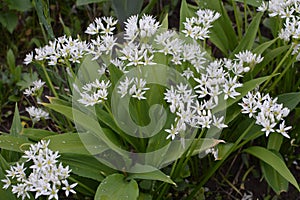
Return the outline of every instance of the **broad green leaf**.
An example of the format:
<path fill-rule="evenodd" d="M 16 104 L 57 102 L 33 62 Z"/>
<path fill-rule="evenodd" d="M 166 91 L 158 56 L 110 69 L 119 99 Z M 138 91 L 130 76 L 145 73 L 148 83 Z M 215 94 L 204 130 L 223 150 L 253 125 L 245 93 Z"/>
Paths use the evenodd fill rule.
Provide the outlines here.
<path fill-rule="evenodd" d="M 23 152 L 21 146 L 27 144 L 25 145 L 29 145 L 33 143 L 29 141 L 28 140 L 28 139 L 24 137 L 18 137 L 7 135 L 0 135 L 0 148 L 3 149 L 16 152 Z"/>
<path fill-rule="evenodd" d="M 289 108 L 291 111 L 299 104 L 300 100 L 300 92 L 294 92 L 292 93 L 288 93 L 282 94 L 278 96 L 278 103 L 283 103 L 284 106 Z"/>
<path fill-rule="evenodd" d="M 263 175 L 263 176 L 269 185 L 276 193 L 278 195 L 282 192 L 286 192 L 288 189 L 288 181 L 283 177 L 272 167 L 264 162 L 261 161 L 260 163 Z"/>
<path fill-rule="evenodd" d="M 16 137 L 20 136 L 22 130 L 22 126 L 21 122 L 18 108 L 17 103 L 15 104 L 15 108 L 14 115 L 12 125 L 10 129 L 10 133 L 12 136 L 16 136 Z"/>
<path fill-rule="evenodd" d="M 41 129 L 29 128 L 24 128 L 22 131 L 22 135 L 23 135 L 28 138 L 32 140 L 37 141 L 41 140 L 46 137 L 51 136 L 59 134 L 58 133 L 45 130 Z"/>
<path fill-rule="evenodd" d="M 7 30 L 11 33 L 13 32 L 16 27 L 18 23 L 18 18 L 16 14 L 12 12 L 8 11 L 2 14 L 0 14 L 2 19 L 1 22 L 4 27 L 6 27 Z"/>
<path fill-rule="evenodd" d="M 92 3 L 101 3 L 106 1 L 108 0 L 76 0 L 76 6 L 80 6 L 85 5 Z"/>
<path fill-rule="evenodd" d="M 296 187 L 299 192 L 300 190 L 299 186 L 296 180 L 285 164 L 281 159 L 281 158 L 269 150 L 265 148 L 257 146 L 253 146 L 244 150 L 244 152 L 248 153 L 258 158 L 269 165 L 275 170 L 283 177 L 293 185 Z"/>
<path fill-rule="evenodd" d="M 156 180 L 161 181 L 172 184 L 176 186 L 176 183 L 168 176 L 161 171 L 157 169 L 151 169 L 154 167 L 150 166 L 138 165 L 140 166 L 133 166 L 135 167 L 152 168 L 148 170 L 152 172 L 142 173 L 138 173 L 130 174 L 127 179 L 134 179 L 151 180 Z M 139 168 L 137 171 L 141 171 Z M 131 169 L 134 170 L 134 168 Z"/>
<path fill-rule="evenodd" d="M 30 10 L 32 7 L 31 1 L 29 0 L 6 0 L 8 4 L 9 8 L 10 9 L 11 9 L 23 12 Z"/>
<path fill-rule="evenodd" d="M 218 147 L 218 158 L 217 156 L 216 160 L 221 160 L 226 156 L 228 151 L 231 149 L 234 144 L 232 143 L 227 143 L 223 144 L 219 144 Z"/>
<path fill-rule="evenodd" d="M 162 22 L 161 23 L 161 27 L 160 28 L 164 29 L 168 29 L 168 14 L 167 12 Z"/>
<path fill-rule="evenodd" d="M 180 31 L 184 30 L 184 26 L 183 22 L 187 21 L 186 20 L 186 18 L 190 18 L 196 15 L 195 12 L 195 10 L 193 10 L 190 8 L 189 8 L 187 3 L 186 0 L 182 0 L 181 5 L 180 12 L 180 16 L 179 27 L 180 25 L 179 31 L 182 32 Z"/>
<path fill-rule="evenodd" d="M 265 42 L 256 47 L 253 51 L 253 53 L 260 54 L 261 54 L 272 45 L 279 39 L 277 38 L 274 39 L 266 42 Z"/>
<path fill-rule="evenodd" d="M 102 147 L 94 137 L 91 139 L 87 138 L 88 137 L 93 135 L 89 134 L 81 133 L 80 132 L 81 136 L 78 135 L 78 133 L 63 133 L 65 134 L 54 135 L 56 136 L 51 136 L 43 138 L 45 140 L 50 140 L 49 148 L 55 151 L 59 151 L 61 153 L 73 153 L 86 155 L 90 155 L 89 151 L 85 148 L 87 147 L 82 143 L 81 138 L 86 137 L 90 142 L 85 145 L 89 144 L 93 146 L 93 148 L 96 147 L 97 151 L 102 152 L 103 148 Z"/>
<path fill-rule="evenodd" d="M 115 172 L 116 171 L 112 169 L 99 162 L 94 156 L 90 156 L 84 155 L 86 156 L 75 154 L 68 154 L 62 153 L 60 158 L 59 159 L 63 164 L 68 165 L 69 165 L 72 170 L 72 174 L 73 173 L 82 177 L 89 178 L 94 179 L 92 180 L 102 181 L 105 177 L 106 176 Z"/>
<path fill-rule="evenodd" d="M 235 54 L 241 51 L 246 50 L 250 50 L 252 47 L 254 43 L 257 33 L 259 29 L 259 25 L 263 14 L 264 13 L 260 12 L 258 13 L 257 13 L 251 22 L 245 34 L 239 44 L 235 49 L 231 55 L 231 57 L 234 57 L 234 53 Z"/>
<path fill-rule="evenodd" d="M 96 200 L 109 200 L 113 199 L 120 200 L 134 200 L 138 198 L 139 192 L 138 185 L 136 181 L 134 180 L 126 181 L 124 176 L 121 174 L 112 174 L 104 179 L 100 184 L 97 190 L 96 194 L 94 198 Z"/>
<path fill-rule="evenodd" d="M 141 10 L 143 5 L 143 1 L 139 0 L 121 0 L 123 1 L 117 0 L 111 0 L 112 6 L 117 16 L 118 20 L 122 23 L 126 21 L 126 19 L 133 15 L 138 14 L 139 14 Z"/>
<path fill-rule="evenodd" d="M 44 0 L 33 0 L 33 4 L 37 13 L 40 23 L 43 25 L 48 34 L 48 37 L 53 40 L 55 38 L 51 24 L 50 19 L 49 8 L 49 4 Z"/>
<path fill-rule="evenodd" d="M 262 1 L 263 0 L 235 0 L 233 1 L 244 3 L 244 2 L 249 5 L 256 7 L 259 7 L 261 5 Z"/>
<path fill-rule="evenodd" d="M 91 134 L 96 136 L 97 137 L 112 149 L 113 149 L 122 155 L 123 155 L 123 151 L 118 151 L 121 147 L 112 142 L 109 137 L 105 134 L 103 130 L 100 126 L 98 122 L 98 121 L 84 113 L 74 108 L 67 106 L 62 105 L 50 104 L 43 103 L 44 106 L 54 110 L 64 115 L 71 120 L 75 121 L 76 123 L 77 128 L 83 129 L 86 131 L 90 131 Z M 114 141 L 117 142 L 119 141 Z"/>

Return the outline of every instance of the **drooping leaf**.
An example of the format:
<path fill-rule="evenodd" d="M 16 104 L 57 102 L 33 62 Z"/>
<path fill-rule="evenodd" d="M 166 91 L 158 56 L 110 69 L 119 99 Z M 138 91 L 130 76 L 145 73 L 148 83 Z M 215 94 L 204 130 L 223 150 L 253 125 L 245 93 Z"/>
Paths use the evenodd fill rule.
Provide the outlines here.
<path fill-rule="evenodd" d="M 85 5 L 92 3 L 101 3 L 106 1 L 108 0 L 76 0 L 76 6 L 80 6 Z"/>
<path fill-rule="evenodd" d="M 248 153 L 258 158 L 270 166 L 275 170 L 283 177 L 293 185 L 295 186 L 298 191 L 300 191 L 299 185 L 298 184 L 295 178 L 289 170 L 285 164 L 280 157 L 279 157 L 271 151 L 265 148 L 257 146 L 253 146 L 244 150 L 244 152 Z"/>
<path fill-rule="evenodd" d="M 278 195 L 282 192 L 286 192 L 288 189 L 288 181 L 275 170 L 274 169 L 274 168 L 264 162 L 261 161 L 260 163 L 263 175 L 265 179 L 269 185 Z"/>
<path fill-rule="evenodd" d="M 176 186 L 176 183 L 168 176 L 161 171 L 150 166 L 139 165 L 134 167 L 151 168 L 148 170 L 152 172 L 142 173 L 134 173 L 129 175 L 128 178 L 129 179 L 134 179 L 151 180 L 157 180 L 172 184 Z M 137 169 L 137 171 L 142 171 L 139 169 Z M 130 169 L 133 170 L 134 170 L 134 168 Z"/>
<path fill-rule="evenodd" d="M 68 165 L 72 169 L 72 173 L 73 173 L 82 177 L 94 179 L 93 180 L 101 181 L 107 176 L 115 172 L 116 171 L 112 169 L 99 162 L 94 156 L 90 156 L 86 155 L 85 156 L 77 154 L 67 153 L 69 154 L 63 153 L 62 153 L 60 158 L 59 159 L 63 164 Z"/>
<path fill-rule="evenodd" d="M 112 199 L 125 200 L 129 200 L 127 199 L 133 200 L 137 199 L 139 194 L 139 190 L 138 185 L 136 181 L 132 179 L 130 181 L 126 181 L 124 176 L 121 174 L 114 174 L 107 176 L 100 184 L 96 192 L 95 199 L 100 200 L 108 200 Z"/>

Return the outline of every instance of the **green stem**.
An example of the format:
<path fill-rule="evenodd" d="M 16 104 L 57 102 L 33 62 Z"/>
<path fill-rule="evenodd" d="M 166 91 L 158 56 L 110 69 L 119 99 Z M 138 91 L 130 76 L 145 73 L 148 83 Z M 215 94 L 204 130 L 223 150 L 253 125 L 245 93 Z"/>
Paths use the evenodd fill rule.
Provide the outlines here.
<path fill-rule="evenodd" d="M 294 62 L 294 60 L 296 56 L 296 54 L 288 63 L 286 67 L 285 66 L 284 70 L 280 75 L 269 88 L 267 91 L 268 93 L 273 90 L 273 89 L 285 74 L 287 72 Z"/>
<path fill-rule="evenodd" d="M 268 84 L 271 80 L 272 78 L 277 72 L 283 64 L 292 51 L 294 46 L 292 44 L 290 48 L 288 51 L 281 60 L 280 62 L 270 76 L 270 77 L 265 83 L 262 87 L 261 90 L 263 90 Z"/>
<path fill-rule="evenodd" d="M 233 6 L 235 19 L 237 27 L 238 37 L 240 41 L 242 37 L 242 33 L 241 26 L 239 20 L 237 8 L 236 4 L 234 0 L 232 0 L 232 4 Z"/>
<path fill-rule="evenodd" d="M 41 65 L 44 73 L 46 77 L 47 81 L 51 91 L 56 98 L 58 98 L 58 94 L 57 94 L 50 78 L 46 69 L 45 65 L 42 63 Z"/>
<path fill-rule="evenodd" d="M 211 177 L 224 162 L 230 154 L 236 150 L 237 150 L 238 145 L 241 141 L 248 133 L 251 129 L 254 124 L 254 120 L 245 131 L 240 136 L 230 149 L 226 153 L 222 159 L 223 160 L 217 161 L 217 162 L 204 176 L 200 183 L 196 186 L 190 195 L 186 200 L 192 200 L 194 195 L 199 191 L 199 190 Z"/>

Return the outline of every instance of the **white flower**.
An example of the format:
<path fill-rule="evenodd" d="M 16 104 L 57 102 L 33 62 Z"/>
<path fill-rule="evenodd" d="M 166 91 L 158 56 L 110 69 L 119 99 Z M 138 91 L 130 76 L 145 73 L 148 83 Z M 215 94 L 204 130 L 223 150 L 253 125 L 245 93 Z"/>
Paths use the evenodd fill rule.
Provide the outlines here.
<path fill-rule="evenodd" d="M 285 137 L 290 138 L 290 137 L 287 133 L 286 131 L 290 130 L 292 127 L 290 126 L 286 127 L 285 125 L 285 121 L 281 121 L 283 122 L 279 125 L 279 129 L 276 129 L 276 133 L 277 132 L 281 134 Z"/>
<path fill-rule="evenodd" d="M 65 190 L 65 194 L 68 198 L 70 192 L 74 194 L 76 193 L 73 189 L 77 184 L 78 183 L 74 183 L 70 185 L 69 184 L 67 180 L 63 180 L 62 182 L 64 185 L 64 187 L 62 187 L 62 190 Z"/>
<path fill-rule="evenodd" d="M 262 63 L 263 57 L 260 56 L 262 55 L 258 55 L 253 53 L 248 50 L 240 52 L 239 53 L 235 55 L 235 57 L 244 62 L 248 64 L 250 64 L 254 65 L 260 63 L 261 61 Z"/>
<path fill-rule="evenodd" d="M 40 89 L 44 86 L 45 82 L 44 82 L 39 79 L 40 80 L 34 81 L 32 82 L 33 86 L 26 89 L 25 90 L 23 93 L 23 94 L 28 96 L 31 95 L 36 95 Z"/>
<path fill-rule="evenodd" d="M 209 27 L 210 29 L 212 25 L 211 24 L 220 17 L 220 14 L 217 12 L 207 9 L 201 10 L 203 9 L 200 9 L 196 12 L 197 16 L 198 17 L 186 18 L 186 22 L 183 23 L 185 29 L 181 32 L 185 33 L 185 34 L 186 37 L 190 37 L 197 40 L 197 39 L 204 40 L 205 38 L 209 38 Z"/>
<path fill-rule="evenodd" d="M 26 58 L 25 58 L 23 63 L 26 65 L 30 64 L 33 60 L 33 52 L 32 52 L 28 54 L 26 54 Z"/>
<path fill-rule="evenodd" d="M 177 128 L 172 125 L 174 124 L 172 124 L 170 129 L 165 129 L 166 132 L 170 134 L 165 138 L 167 139 L 172 138 L 170 139 L 174 140 L 176 136 L 178 133 L 178 132 Z"/>
<path fill-rule="evenodd" d="M 48 119 L 49 117 L 49 113 L 48 113 L 43 110 L 39 108 L 37 108 L 33 106 L 29 107 L 25 108 L 25 109 L 29 114 L 33 122 L 37 122 L 40 121 L 41 118 Z"/>

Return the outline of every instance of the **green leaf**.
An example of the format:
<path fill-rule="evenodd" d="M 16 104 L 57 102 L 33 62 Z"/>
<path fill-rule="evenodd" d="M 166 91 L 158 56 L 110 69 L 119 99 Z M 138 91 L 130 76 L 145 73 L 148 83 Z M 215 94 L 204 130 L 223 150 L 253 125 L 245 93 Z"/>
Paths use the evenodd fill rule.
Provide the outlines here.
<path fill-rule="evenodd" d="M 277 38 L 274 39 L 266 42 L 265 42 L 256 47 L 253 51 L 254 52 L 252 53 L 261 54 L 272 45 L 279 39 Z"/>
<path fill-rule="evenodd" d="M 288 181 L 269 165 L 264 162 L 261 161 L 260 163 L 263 175 L 265 179 L 269 185 L 276 193 L 278 195 L 282 192 L 286 192 L 288 189 Z"/>
<path fill-rule="evenodd" d="M 244 150 L 244 152 L 248 153 L 258 158 L 262 161 L 266 163 L 275 170 L 283 177 L 293 185 L 296 187 L 299 192 L 300 190 L 299 186 L 296 180 L 285 164 L 280 157 L 279 157 L 271 151 L 265 148 L 257 146 L 252 146 L 254 147 L 250 147 Z"/>
<path fill-rule="evenodd" d="M 85 5 L 92 3 L 101 3 L 106 1 L 108 0 L 76 0 L 76 6 L 80 6 Z"/>
<path fill-rule="evenodd" d="M 48 34 L 48 37 L 53 40 L 55 38 L 51 24 L 50 20 L 49 7 L 48 3 L 44 0 L 33 0 L 33 3 L 38 16 L 40 22 L 44 27 Z"/>
<path fill-rule="evenodd" d="M 10 130 L 10 134 L 13 136 L 20 136 L 22 130 L 22 126 L 19 113 L 17 103 L 15 105 L 15 109 L 12 125 Z"/>
<path fill-rule="evenodd" d="M 98 188 L 94 199 L 97 200 L 109 200 L 113 199 L 120 200 L 134 200 L 138 198 L 139 192 L 138 185 L 135 180 L 126 181 L 124 176 L 121 174 L 112 174 L 104 179 L 101 183 Z"/>
<path fill-rule="evenodd" d="M 253 71 L 253 76 L 255 76 L 263 69 L 272 61 L 277 57 L 287 51 L 290 47 L 289 45 L 284 45 L 286 46 L 282 46 L 272 50 L 265 54 L 264 57 L 263 61 L 257 65 L 255 67 Z"/>
<path fill-rule="evenodd" d="M 294 92 L 292 93 L 288 93 L 282 94 L 278 96 L 278 103 L 283 103 L 284 106 L 289 108 L 291 111 L 299 104 L 300 100 L 300 92 Z"/>
<path fill-rule="evenodd" d="M 168 29 L 168 14 L 167 12 L 162 22 L 161 23 L 161 27 L 160 28 L 164 29 Z"/>
<path fill-rule="evenodd" d="M 107 149 L 107 147 L 103 142 L 99 141 L 96 137 L 91 134 L 85 133 L 63 133 L 65 134 L 54 135 L 56 136 L 51 136 L 43 138 L 43 139 L 51 141 L 49 145 L 49 148 L 55 151 L 59 151 L 61 153 L 73 153 L 85 155 L 93 155 L 101 153 Z"/>
<path fill-rule="evenodd" d="M 117 16 L 118 20 L 122 23 L 126 21 L 126 19 L 133 15 L 138 14 L 139 14 L 142 8 L 143 4 L 144 1 L 138 0 L 121 0 L 123 1 L 117 0 L 111 0 L 112 6 Z"/>
<path fill-rule="evenodd" d="M 39 80 L 38 79 L 38 74 L 35 72 L 31 73 L 22 73 L 22 80 L 18 82 L 17 83 L 18 86 L 20 86 L 20 90 L 23 90 L 30 87 L 32 85 L 33 81 Z"/>
<path fill-rule="evenodd" d="M 256 14 L 256 15 L 251 22 L 243 38 L 239 44 L 235 49 L 231 55 L 231 57 L 234 57 L 234 53 L 235 54 L 239 52 L 245 50 L 250 50 L 252 47 L 254 43 L 257 33 L 259 29 L 259 25 L 263 14 L 264 13 L 260 12 Z"/>
<path fill-rule="evenodd" d="M 17 15 L 13 12 L 8 11 L 4 13 L 0 13 L 0 18 L 1 24 L 2 24 L 4 28 L 5 26 L 7 30 L 11 33 L 13 32 L 16 27 L 18 23 L 18 19 Z"/>
<path fill-rule="evenodd" d="M 31 128 L 24 128 L 22 131 L 22 135 L 23 135 L 28 138 L 32 140 L 37 141 L 41 140 L 46 137 L 51 136 L 59 134 L 58 133 L 45 130 L 41 129 Z"/>
<path fill-rule="evenodd" d="M 112 169 L 99 162 L 94 156 L 86 156 L 75 154 L 67 154 L 63 153 L 59 159 L 63 164 L 68 165 L 72 169 L 72 173 L 73 173 L 82 177 L 89 178 L 90 178 L 97 181 L 101 181 L 107 176 L 110 174 L 115 173 L 115 170 Z"/>
<path fill-rule="evenodd" d="M 262 4 L 262 0 L 235 0 L 233 1 L 244 3 L 244 2 L 248 5 L 256 7 L 258 7 Z"/>
<path fill-rule="evenodd" d="M 127 179 L 135 179 L 152 180 L 156 180 L 161 181 L 172 184 L 176 186 L 176 183 L 168 176 L 161 171 L 157 169 L 156 170 L 152 169 L 154 167 L 141 165 L 138 167 L 149 168 L 149 172 L 150 171 L 152 172 L 142 173 L 138 173 L 130 174 Z M 134 170 L 134 168 L 130 169 L 133 170 Z M 138 170 L 136 171 L 140 171 L 142 170 Z M 135 167 L 137 167 L 136 165 Z"/>
<path fill-rule="evenodd" d="M 7 0 L 7 1 L 9 8 L 10 9 L 19 11 L 24 12 L 30 10 L 32 7 L 31 1 L 29 0 Z"/>
<path fill-rule="evenodd" d="M 16 67 L 15 62 L 15 57 L 13 52 L 10 48 L 7 52 L 6 58 L 8 66 L 9 66 L 10 72 L 10 73 L 14 74 L 15 68 Z"/>
<path fill-rule="evenodd" d="M 183 22 L 187 21 L 186 20 L 186 18 L 190 18 L 196 15 L 195 12 L 196 11 L 189 8 L 187 3 L 186 0 L 182 0 L 181 4 L 180 13 L 180 19 L 179 24 L 180 26 L 179 31 L 181 32 L 184 28 Z"/>
<path fill-rule="evenodd" d="M 16 152 L 23 152 L 21 148 L 21 146 L 25 144 L 29 145 L 33 143 L 27 140 L 29 139 L 22 137 L 18 137 L 7 135 L 0 135 L 0 148 L 3 149 Z"/>

